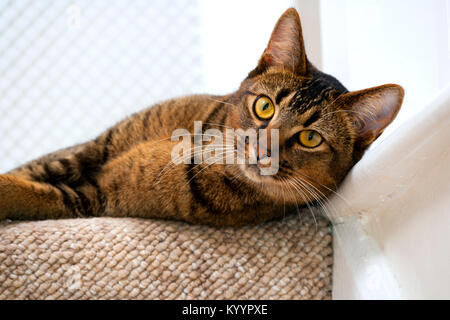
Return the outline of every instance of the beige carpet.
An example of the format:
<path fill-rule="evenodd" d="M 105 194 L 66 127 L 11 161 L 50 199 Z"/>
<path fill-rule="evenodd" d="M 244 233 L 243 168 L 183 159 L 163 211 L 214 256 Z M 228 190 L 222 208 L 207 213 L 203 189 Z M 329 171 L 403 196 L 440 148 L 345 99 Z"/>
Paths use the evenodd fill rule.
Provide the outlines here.
<path fill-rule="evenodd" d="M 308 211 L 299 216 L 293 215 L 281 221 L 271 222 L 254 227 L 220 229 L 202 226 L 193 226 L 178 222 L 132 219 L 99 218 L 29 222 L 1 222 L 0 227 L 0 299 L 327 299 L 331 298 L 332 249 L 328 221 L 317 216 L 317 225 Z"/>

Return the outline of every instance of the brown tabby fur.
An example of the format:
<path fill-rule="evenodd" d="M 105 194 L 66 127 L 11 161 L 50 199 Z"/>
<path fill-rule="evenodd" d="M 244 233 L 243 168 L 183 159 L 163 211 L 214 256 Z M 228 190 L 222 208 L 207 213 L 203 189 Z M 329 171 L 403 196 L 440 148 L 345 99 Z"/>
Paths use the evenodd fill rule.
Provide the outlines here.
<path fill-rule="evenodd" d="M 295 9 L 288 9 L 277 22 L 268 45 L 257 66 L 242 83 L 237 91 L 227 96 L 194 95 L 163 102 L 127 118 L 92 141 L 50 154 L 0 176 L 0 219 L 42 219 L 90 216 L 136 217 L 173 219 L 220 226 L 252 224 L 283 216 L 295 208 L 327 195 L 336 188 L 350 169 L 362 156 L 365 150 L 395 117 L 402 103 L 403 89 L 397 85 L 387 85 L 349 93 L 336 79 L 317 70 L 306 58 L 299 17 Z M 204 123 L 203 129 L 214 128 L 224 131 L 224 127 L 280 129 L 280 170 L 275 176 L 260 176 L 245 165 L 195 164 L 170 165 L 172 147 L 178 143 L 169 140 L 174 129 L 185 128 L 192 132 L 194 119 Z M 271 98 L 277 111 L 270 121 L 259 121 L 252 112 L 252 104 L 257 96 L 262 94 Z M 296 134 L 304 128 L 317 130 L 325 141 L 315 149 L 304 148 L 296 140 Z"/>

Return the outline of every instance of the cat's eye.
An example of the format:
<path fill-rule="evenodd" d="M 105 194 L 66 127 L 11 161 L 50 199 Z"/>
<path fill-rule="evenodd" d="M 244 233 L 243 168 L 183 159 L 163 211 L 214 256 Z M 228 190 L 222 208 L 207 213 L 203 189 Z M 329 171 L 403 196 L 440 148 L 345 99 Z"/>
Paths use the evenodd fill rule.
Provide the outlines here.
<path fill-rule="evenodd" d="M 321 135 L 317 132 L 313 130 L 304 130 L 299 133 L 299 143 L 303 146 L 307 148 L 315 148 L 319 146 L 322 143 L 323 139 Z"/>
<path fill-rule="evenodd" d="M 257 99 L 254 104 L 254 111 L 258 118 L 259 118 L 263 120 L 267 120 L 273 117 L 275 110 L 274 106 L 272 102 L 268 97 L 262 96 L 258 98 Z"/>

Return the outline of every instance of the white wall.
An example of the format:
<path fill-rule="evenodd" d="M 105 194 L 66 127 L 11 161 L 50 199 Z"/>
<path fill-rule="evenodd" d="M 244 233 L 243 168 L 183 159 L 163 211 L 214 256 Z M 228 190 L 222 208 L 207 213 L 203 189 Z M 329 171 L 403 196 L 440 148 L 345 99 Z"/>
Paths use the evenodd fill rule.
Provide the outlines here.
<path fill-rule="evenodd" d="M 339 190 L 339 196 L 333 197 L 330 207 L 336 225 L 334 231 L 335 250 L 333 298 L 341 299 L 450 299 L 450 175 L 450 86 L 450 0 L 423 1 L 417 0 L 368 0 L 364 1 L 348 0 L 338 1 L 320 0 L 323 71 L 336 75 L 351 91 L 386 83 L 398 83 L 406 89 L 404 104 L 398 117 L 352 170 Z"/>
<path fill-rule="evenodd" d="M 320 0 L 323 58 L 323 70 L 337 76 L 351 91 L 387 83 L 397 83 L 405 87 L 406 93 L 403 107 L 398 117 L 378 142 L 382 140 L 396 127 L 409 118 L 418 115 L 422 107 L 450 81 L 450 0 L 425 1 L 421 0 L 344 0 L 338 1 Z"/>
<path fill-rule="evenodd" d="M 276 22 L 283 12 L 294 3 L 290 0 L 248 0 L 244 1 L 238 0 L 203 0 L 201 2 L 202 22 L 204 63 L 203 68 L 205 88 L 206 92 L 216 94 L 228 94 L 237 89 L 241 81 L 246 77 L 248 73 L 256 67 L 259 59 L 267 45 Z"/>

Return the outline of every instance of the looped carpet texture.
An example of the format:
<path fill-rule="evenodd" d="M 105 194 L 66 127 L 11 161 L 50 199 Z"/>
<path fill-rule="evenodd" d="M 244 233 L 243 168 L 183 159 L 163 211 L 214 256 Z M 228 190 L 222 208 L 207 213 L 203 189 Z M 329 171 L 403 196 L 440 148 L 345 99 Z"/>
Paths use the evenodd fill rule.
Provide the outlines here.
<path fill-rule="evenodd" d="M 219 228 L 189 225 L 181 222 L 124 218 L 98 218 L 25 222 L 1 222 L 0 227 L 0 299 L 327 299 L 331 298 L 332 242 L 328 220 L 318 216 L 314 220 L 310 212 L 302 212 L 279 221 L 274 221 L 251 227 L 233 228 Z"/>

